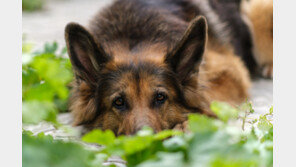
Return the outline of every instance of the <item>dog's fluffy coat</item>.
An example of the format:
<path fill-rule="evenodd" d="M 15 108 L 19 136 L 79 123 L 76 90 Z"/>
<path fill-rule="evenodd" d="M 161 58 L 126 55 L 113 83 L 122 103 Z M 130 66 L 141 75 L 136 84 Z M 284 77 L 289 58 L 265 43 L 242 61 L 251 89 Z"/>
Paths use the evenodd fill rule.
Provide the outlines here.
<path fill-rule="evenodd" d="M 232 35 L 229 39 L 217 32 L 217 28 L 211 25 L 211 18 L 209 31 L 206 18 L 198 16 L 204 13 L 199 9 L 197 1 L 181 0 L 118 0 L 97 15 L 90 23 L 88 30 L 77 24 L 71 22 L 66 28 L 65 35 L 69 54 L 75 74 L 70 103 L 70 109 L 74 116 L 74 125 L 84 125 L 87 129 L 100 128 L 113 130 L 117 135 L 134 133 L 144 126 L 150 126 L 156 131 L 173 128 L 187 120 L 188 113 L 195 112 L 215 117 L 209 108 L 210 101 L 217 100 L 227 102 L 235 105 L 240 103 L 248 97 L 248 89 L 250 85 L 249 73 L 246 67 L 253 68 L 250 62 L 241 60 L 250 59 L 243 55 L 237 56 L 241 49 L 246 50 L 251 48 L 236 48 L 234 43 L 240 43 L 242 39 L 234 40 Z M 224 27 L 220 27 L 221 31 L 225 32 Z"/>

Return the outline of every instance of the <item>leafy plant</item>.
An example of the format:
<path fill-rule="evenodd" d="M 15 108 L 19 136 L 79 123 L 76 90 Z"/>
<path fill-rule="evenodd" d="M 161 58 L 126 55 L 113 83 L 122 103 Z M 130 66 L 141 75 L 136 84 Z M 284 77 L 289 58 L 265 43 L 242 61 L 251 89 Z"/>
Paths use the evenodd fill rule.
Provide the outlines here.
<path fill-rule="evenodd" d="M 135 136 L 119 136 L 117 139 L 112 132 L 108 130 L 104 132 L 100 130 L 95 130 L 85 135 L 82 139 L 84 141 L 103 145 L 106 147 L 99 153 L 104 153 L 109 156 L 113 155 L 117 155 L 126 160 L 128 166 L 134 166 L 147 167 L 145 166 L 163 167 L 167 166 L 172 167 L 186 166 L 191 167 L 206 166 L 213 167 L 218 166 L 224 167 L 265 166 L 267 167 L 272 166 L 273 138 L 273 126 L 268 119 L 266 115 L 261 116 L 257 125 L 253 124 L 252 130 L 248 132 L 244 132 L 238 127 L 228 125 L 227 120 L 235 119 L 234 115 L 239 115 L 237 110 L 224 103 L 214 102 L 211 107 L 221 119 L 214 119 L 201 115 L 195 114 L 189 115 L 189 127 L 192 133 L 188 134 L 184 134 L 180 132 L 171 130 L 163 131 L 157 134 L 153 134 L 151 129 L 147 128 L 141 131 Z"/>
<path fill-rule="evenodd" d="M 68 58 L 64 58 L 64 52 L 57 54 L 58 47 L 56 43 L 51 44 L 46 44 L 42 52 L 38 52 L 32 53 L 30 45 L 23 44 L 23 57 L 22 76 L 22 80 L 23 118 L 23 123 L 37 123 L 43 120 L 54 122 L 56 122 L 56 115 L 58 112 L 62 112 L 66 111 L 67 107 L 67 103 L 69 94 L 69 90 L 68 86 L 73 76 L 71 69 L 71 64 Z"/>
<path fill-rule="evenodd" d="M 53 140 L 52 136 L 46 136 L 42 133 L 40 133 L 36 136 L 33 136 L 29 131 L 23 131 L 22 140 L 22 163 L 24 167 L 84 167 L 98 167 L 102 166 L 102 162 L 107 158 L 103 156 L 95 156 L 94 152 L 84 148 L 79 144 L 71 142 L 66 142 L 58 140 Z"/>
<path fill-rule="evenodd" d="M 190 133 L 185 133 L 173 130 L 167 130 L 154 134 L 152 130 L 148 127 L 143 129 L 133 136 L 120 136 L 116 137 L 112 131 L 108 130 L 104 131 L 97 129 L 90 132 L 81 138 L 85 142 L 94 143 L 105 146 L 100 150 L 87 150 L 80 145 L 70 141 L 66 142 L 58 140 L 53 140 L 52 137 L 41 134 L 33 137 L 31 133 L 24 131 L 23 136 L 23 162 L 24 166 L 57 166 L 61 167 L 66 166 L 99 166 L 111 156 L 118 156 L 127 161 L 127 166 L 148 167 L 177 167 L 181 166 L 194 167 L 253 167 L 271 167 L 273 164 L 273 126 L 269 118 L 273 113 L 272 107 L 268 114 L 261 116 L 257 122 L 253 122 L 251 130 L 247 131 L 243 131 L 239 126 L 233 126 L 224 120 L 232 121 L 238 118 L 232 116 L 229 111 L 238 112 L 234 109 L 229 110 L 231 107 L 224 103 L 215 102 L 211 105 L 216 109 L 225 120 L 211 118 L 197 114 L 191 114 L 189 117 L 189 125 Z"/>

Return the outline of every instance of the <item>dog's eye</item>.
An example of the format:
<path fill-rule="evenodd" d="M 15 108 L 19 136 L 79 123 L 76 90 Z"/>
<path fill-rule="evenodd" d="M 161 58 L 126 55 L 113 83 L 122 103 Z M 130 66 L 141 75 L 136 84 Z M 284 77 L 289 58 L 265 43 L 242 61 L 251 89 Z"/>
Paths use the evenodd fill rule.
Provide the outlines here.
<path fill-rule="evenodd" d="M 119 98 L 115 98 L 115 100 L 113 102 L 113 106 L 118 109 L 124 109 L 125 107 L 125 102 L 123 98 L 121 97 L 117 97 Z"/>
<path fill-rule="evenodd" d="M 159 104 L 157 105 L 162 104 L 166 101 L 167 97 L 164 93 L 157 93 L 155 97 L 155 100 L 156 104 Z"/>

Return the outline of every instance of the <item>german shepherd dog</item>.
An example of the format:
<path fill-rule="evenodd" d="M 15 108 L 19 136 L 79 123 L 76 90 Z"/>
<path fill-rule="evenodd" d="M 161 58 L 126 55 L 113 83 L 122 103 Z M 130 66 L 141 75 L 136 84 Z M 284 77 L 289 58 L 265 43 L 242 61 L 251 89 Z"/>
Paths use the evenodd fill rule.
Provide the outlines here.
<path fill-rule="evenodd" d="M 185 129 L 188 113 L 199 113 L 212 117 L 216 117 L 209 107 L 211 101 L 215 100 L 227 102 L 234 105 L 239 104 L 247 98 L 250 85 L 250 72 L 254 70 L 256 62 L 252 56 L 252 38 L 251 31 L 243 20 L 239 9 L 240 3 L 235 0 L 231 2 L 224 0 L 218 2 L 211 0 L 117 0 L 94 17 L 87 29 L 76 23 L 69 23 L 65 30 L 65 35 L 68 51 L 75 75 L 70 101 L 70 109 L 74 116 L 74 125 L 82 125 L 88 130 L 99 128 L 105 130 L 110 128 L 116 135 L 127 134 L 133 134 L 144 126 L 150 126 L 156 132 L 166 129 L 178 128 Z M 228 7 L 232 15 L 226 13 L 224 18 L 219 18 L 219 13 L 222 5 Z M 244 27 L 239 30 L 229 31 L 239 26 Z M 225 25 L 229 22 L 235 22 L 235 24 Z"/>
<path fill-rule="evenodd" d="M 269 78 L 273 78 L 273 0 L 244 0 L 241 4 L 242 11 L 242 15 L 245 16 L 245 21 L 249 28 L 252 35 L 252 40 L 253 46 L 252 50 L 257 64 L 260 69 L 262 76 Z"/>

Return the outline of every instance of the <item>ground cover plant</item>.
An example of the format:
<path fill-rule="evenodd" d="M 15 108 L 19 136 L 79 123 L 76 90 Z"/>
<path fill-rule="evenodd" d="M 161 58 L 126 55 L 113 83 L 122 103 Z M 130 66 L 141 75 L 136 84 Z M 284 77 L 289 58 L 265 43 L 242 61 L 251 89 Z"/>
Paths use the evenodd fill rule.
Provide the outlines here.
<path fill-rule="evenodd" d="M 45 45 L 44 50 L 40 51 L 32 52 L 32 46 L 29 44 L 23 44 L 23 54 L 22 58 L 23 62 L 22 69 L 22 98 L 23 102 L 22 105 L 23 109 L 22 116 L 24 123 L 37 123 L 44 120 L 56 123 L 56 114 L 59 112 L 65 112 L 67 109 L 67 103 L 69 91 L 69 83 L 71 82 L 73 75 L 71 69 L 71 64 L 68 58 L 65 58 L 65 50 L 63 50 L 59 53 L 57 53 L 58 48 L 57 43 L 48 44 Z"/>
<path fill-rule="evenodd" d="M 191 114 L 189 117 L 189 132 L 185 133 L 174 130 L 168 130 L 155 134 L 149 127 L 145 127 L 134 136 L 121 136 L 117 137 L 110 131 L 94 130 L 86 134 L 81 138 L 82 142 L 57 140 L 50 136 L 43 133 L 35 134 L 29 131 L 23 130 L 22 143 L 23 167 L 37 167 L 42 166 L 47 167 L 100 167 L 110 156 L 118 156 L 127 162 L 127 166 L 152 167 L 196 167 L 200 166 L 219 167 L 268 167 L 273 166 L 273 125 L 270 118 L 273 114 L 273 108 L 266 114 L 257 119 L 250 120 L 246 117 L 254 112 L 251 103 L 247 102 L 242 106 L 235 108 L 220 102 L 213 102 L 211 106 L 212 111 L 218 115 L 219 119 L 209 118 L 205 116 L 197 114 Z M 32 47 L 28 44 L 23 44 L 23 75 L 23 124 L 34 124 L 44 121 L 52 122 L 57 128 L 62 127 L 56 119 L 58 112 L 67 112 L 67 102 L 69 91 L 69 85 L 72 79 L 71 65 L 65 53 L 65 49 L 59 50 L 57 44 L 46 44 L 44 50 L 37 52 L 32 52 Z M 101 145 L 104 147 L 94 148 L 80 143 L 88 143 L 92 145 Z"/>

